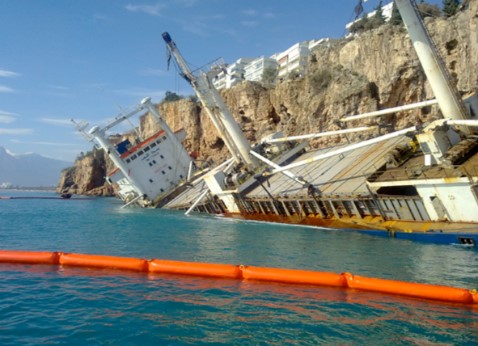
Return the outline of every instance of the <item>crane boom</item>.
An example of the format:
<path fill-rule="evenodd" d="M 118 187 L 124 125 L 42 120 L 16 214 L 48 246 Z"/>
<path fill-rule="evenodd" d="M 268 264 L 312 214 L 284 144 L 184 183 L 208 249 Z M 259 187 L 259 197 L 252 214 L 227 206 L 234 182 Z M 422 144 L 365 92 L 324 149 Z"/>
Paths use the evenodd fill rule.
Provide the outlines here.
<path fill-rule="evenodd" d="M 194 75 L 181 54 L 175 43 L 166 31 L 162 35 L 169 51 L 177 63 L 181 71 L 181 74 L 185 80 L 189 82 L 223 140 L 229 150 L 237 163 L 243 162 L 244 164 L 255 166 L 257 163 L 256 159 L 250 154 L 251 147 L 240 128 L 219 94 L 205 73 L 200 73 L 198 76 Z"/>
<path fill-rule="evenodd" d="M 435 96 L 439 106 L 445 118 L 450 119 L 459 120 L 468 119 L 468 114 L 455 86 L 452 82 L 444 63 L 428 33 L 418 12 L 417 6 L 415 0 L 394 0 L 405 24 L 411 40 Z"/>

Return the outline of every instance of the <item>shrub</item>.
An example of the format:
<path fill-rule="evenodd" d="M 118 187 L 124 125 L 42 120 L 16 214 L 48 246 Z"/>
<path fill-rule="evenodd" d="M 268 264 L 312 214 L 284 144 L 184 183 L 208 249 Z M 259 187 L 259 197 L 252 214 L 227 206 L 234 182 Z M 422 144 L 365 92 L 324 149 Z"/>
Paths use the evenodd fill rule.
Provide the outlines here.
<path fill-rule="evenodd" d="M 332 79 L 333 74 L 332 73 L 330 69 L 329 69 L 324 68 L 319 70 L 310 77 L 310 83 L 312 88 L 317 92 L 325 89 L 328 87 Z"/>

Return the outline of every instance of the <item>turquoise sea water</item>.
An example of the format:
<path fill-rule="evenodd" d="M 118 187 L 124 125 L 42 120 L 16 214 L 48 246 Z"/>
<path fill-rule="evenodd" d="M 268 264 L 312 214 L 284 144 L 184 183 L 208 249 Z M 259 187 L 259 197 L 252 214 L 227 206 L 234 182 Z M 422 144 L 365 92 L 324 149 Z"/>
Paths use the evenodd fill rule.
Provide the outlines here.
<path fill-rule="evenodd" d="M 0 264 L 0 345 L 48 344 L 87 345 L 181 345 L 186 344 L 253 345 L 478 345 L 478 308 L 353 290 L 166 275 L 151 275 L 118 271 L 51 266 Z M 138 209 L 120 209 L 121 203 L 114 199 L 68 200 L 0 200 L 0 249 L 15 249 L 70 252 L 219 263 L 227 263 L 336 272 L 348 271 L 359 275 L 478 289 L 478 250 L 470 247 L 416 243 L 372 236 L 351 232 L 239 221 L 208 216 L 185 216 L 180 212 Z M 49 193 L 3 191 L 0 196 L 53 195 Z"/>

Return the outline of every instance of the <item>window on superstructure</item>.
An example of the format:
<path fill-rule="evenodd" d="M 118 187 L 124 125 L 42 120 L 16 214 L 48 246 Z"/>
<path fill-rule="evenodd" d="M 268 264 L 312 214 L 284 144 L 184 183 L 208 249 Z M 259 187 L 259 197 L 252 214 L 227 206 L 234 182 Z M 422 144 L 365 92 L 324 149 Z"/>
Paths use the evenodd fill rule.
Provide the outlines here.
<path fill-rule="evenodd" d="M 131 160 L 135 160 L 137 157 L 137 156 L 138 155 L 134 154 L 131 156 Z"/>
<path fill-rule="evenodd" d="M 162 155 L 159 156 L 161 157 L 159 158 L 164 159 L 164 156 Z"/>
<path fill-rule="evenodd" d="M 153 148 L 157 145 L 156 142 L 154 142 L 150 145 L 151 147 L 152 148 Z"/>
<path fill-rule="evenodd" d="M 146 152 L 150 150 L 150 147 L 148 146 L 149 147 L 145 147 L 144 150 Z"/>
<path fill-rule="evenodd" d="M 163 136 L 162 139 L 165 140 L 168 138 L 165 136 Z"/>
<path fill-rule="evenodd" d="M 126 163 L 130 163 L 131 160 L 128 158 L 126 159 Z"/>
<path fill-rule="evenodd" d="M 148 182 L 153 183 L 153 180 L 151 179 L 148 180 L 150 181 Z"/>
<path fill-rule="evenodd" d="M 166 174 L 164 170 L 160 172 L 164 175 L 165 174 Z"/>
<path fill-rule="evenodd" d="M 139 151 L 138 151 L 137 155 L 139 156 L 143 155 L 144 152 L 141 150 Z"/>
<path fill-rule="evenodd" d="M 167 169 L 172 170 L 172 167 L 170 166 L 167 167 L 169 168 Z"/>

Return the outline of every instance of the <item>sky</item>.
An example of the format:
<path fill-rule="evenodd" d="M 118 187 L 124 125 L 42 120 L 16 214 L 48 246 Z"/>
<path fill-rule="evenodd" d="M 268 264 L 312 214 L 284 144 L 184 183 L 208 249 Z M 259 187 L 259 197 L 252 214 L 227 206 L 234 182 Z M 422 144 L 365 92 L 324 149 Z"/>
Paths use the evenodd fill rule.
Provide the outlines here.
<path fill-rule="evenodd" d="M 102 125 L 116 116 L 133 108 L 145 97 L 151 97 L 154 102 L 162 101 L 167 90 L 182 95 L 191 95 L 192 91 L 173 69 L 167 70 L 165 45 L 160 34 L 167 30 L 193 70 L 220 58 L 229 64 L 242 57 L 270 56 L 287 49 L 297 42 L 323 38 L 339 38 L 345 35 L 345 25 L 353 19 L 357 0 L 259 0 L 51 0 L 0 0 L 0 145 L 17 154 L 34 152 L 47 157 L 73 162 L 80 152 L 91 150 L 92 146 L 74 128 L 69 119 L 88 121 L 91 125 Z M 369 0 L 364 5 L 365 10 L 373 10 L 379 1 Z"/>

